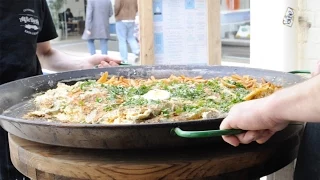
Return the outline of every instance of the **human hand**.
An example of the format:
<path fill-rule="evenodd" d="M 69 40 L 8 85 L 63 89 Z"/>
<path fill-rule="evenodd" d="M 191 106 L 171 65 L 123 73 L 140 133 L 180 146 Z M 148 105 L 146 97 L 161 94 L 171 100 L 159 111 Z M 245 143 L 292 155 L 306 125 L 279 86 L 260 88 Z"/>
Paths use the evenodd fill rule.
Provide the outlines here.
<path fill-rule="evenodd" d="M 112 58 L 111 57 L 107 55 L 106 55 L 97 54 L 93 55 L 89 57 L 88 58 L 88 62 L 90 65 L 90 67 L 96 67 L 96 66 L 100 68 L 107 67 L 115 66 L 119 66 L 119 65 L 121 62 L 121 60 L 119 60 Z"/>
<path fill-rule="evenodd" d="M 88 30 L 85 32 L 89 35 L 91 35 L 91 32 Z"/>
<path fill-rule="evenodd" d="M 268 97 L 264 98 L 248 101 L 238 104 L 232 107 L 228 115 L 222 122 L 219 129 L 238 129 L 247 130 L 247 132 L 238 135 L 230 136 L 223 136 L 224 141 L 234 146 L 238 146 L 240 144 L 248 144 L 255 141 L 260 144 L 264 143 L 272 137 L 276 132 L 284 129 L 288 124 L 288 122 L 278 120 L 273 113 L 270 107 L 271 106 L 270 101 Z"/>

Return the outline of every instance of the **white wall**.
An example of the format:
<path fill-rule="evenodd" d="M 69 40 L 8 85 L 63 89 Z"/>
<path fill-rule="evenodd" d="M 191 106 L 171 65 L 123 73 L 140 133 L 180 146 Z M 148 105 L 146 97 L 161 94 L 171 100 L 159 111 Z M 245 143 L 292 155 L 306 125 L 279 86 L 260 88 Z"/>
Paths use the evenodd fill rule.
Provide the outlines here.
<path fill-rule="evenodd" d="M 252 0 L 250 14 L 251 19 L 250 36 L 250 63 L 253 67 L 283 71 L 290 71 L 298 69 L 298 40 L 297 35 L 299 25 L 297 20 L 296 9 L 298 9 L 298 0 Z M 293 23 L 287 24 L 282 23 L 289 6 L 294 10 L 294 14 Z M 270 12 L 271 8 L 273 12 Z"/>
<path fill-rule="evenodd" d="M 309 22 L 311 23 L 311 28 L 306 27 L 306 23 L 302 23 L 300 26 L 299 33 L 299 50 L 300 68 L 303 69 L 313 70 L 315 67 L 317 61 L 320 60 L 320 0 L 299 0 L 300 14 L 300 16 L 304 18 Z"/>

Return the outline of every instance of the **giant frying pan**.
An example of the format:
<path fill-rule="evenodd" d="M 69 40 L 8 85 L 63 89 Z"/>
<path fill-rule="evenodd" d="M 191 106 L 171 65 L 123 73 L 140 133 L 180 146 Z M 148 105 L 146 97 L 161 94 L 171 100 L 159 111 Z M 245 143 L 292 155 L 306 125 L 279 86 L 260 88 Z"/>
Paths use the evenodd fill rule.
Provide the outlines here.
<path fill-rule="evenodd" d="M 206 78 L 226 76 L 234 74 L 245 75 L 249 75 L 255 78 L 262 78 L 273 83 L 287 87 L 306 80 L 301 76 L 282 72 L 250 68 L 221 66 L 170 66 L 131 66 L 65 72 L 55 74 L 38 76 L 15 81 L 0 86 L 0 119 L 1 126 L 10 133 L 29 140 L 46 144 L 71 147 L 109 149 L 127 149 L 150 148 L 166 148 L 201 145 L 206 145 L 209 143 L 214 143 L 219 144 L 224 143 L 220 135 L 234 134 L 241 133 L 241 130 L 233 130 L 219 131 L 219 125 L 223 119 L 213 119 L 183 122 L 151 124 L 117 125 L 66 124 L 39 120 L 25 120 L 21 118 L 25 113 L 33 108 L 32 103 L 33 94 L 53 88 L 54 88 L 59 81 L 73 83 L 78 80 L 91 79 L 97 79 L 101 72 L 108 71 L 110 75 L 122 76 L 130 78 L 148 78 L 152 75 L 158 78 L 165 78 L 171 75 L 199 76 L 200 75 Z M 300 123 L 291 123 L 287 128 L 273 136 L 270 142 L 281 141 L 302 130 L 304 124 Z"/>

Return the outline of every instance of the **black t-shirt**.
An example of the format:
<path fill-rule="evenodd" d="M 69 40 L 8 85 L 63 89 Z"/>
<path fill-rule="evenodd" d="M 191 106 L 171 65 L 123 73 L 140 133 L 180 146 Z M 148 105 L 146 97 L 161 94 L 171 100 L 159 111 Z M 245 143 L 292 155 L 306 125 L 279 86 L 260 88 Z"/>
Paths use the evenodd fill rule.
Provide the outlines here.
<path fill-rule="evenodd" d="M 52 19 L 46 0 L 0 0 L 0 84 L 23 78 L 42 74 L 40 63 L 36 54 L 37 43 L 48 41 L 57 37 L 57 34 Z"/>
<path fill-rule="evenodd" d="M 42 74 L 40 63 L 36 55 L 36 51 L 37 43 L 48 41 L 57 37 L 56 31 L 47 5 L 46 0 L 0 0 L 0 84 L 23 78 Z M 23 179 L 21 174 L 13 167 L 10 161 L 9 155 L 7 134 L 0 126 L 0 180 Z"/>

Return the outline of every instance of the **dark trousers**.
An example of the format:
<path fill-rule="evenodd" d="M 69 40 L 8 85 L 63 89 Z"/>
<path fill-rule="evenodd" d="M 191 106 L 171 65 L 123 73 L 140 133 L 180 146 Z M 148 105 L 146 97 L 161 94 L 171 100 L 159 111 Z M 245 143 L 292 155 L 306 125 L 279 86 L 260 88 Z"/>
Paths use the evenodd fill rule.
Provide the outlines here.
<path fill-rule="evenodd" d="M 0 128 L 0 180 L 25 180 L 29 179 L 24 176 L 17 170 L 15 168 L 12 164 L 9 153 L 8 139 L 8 135 L 6 131 L 2 129 L 1 125 Z"/>
<path fill-rule="evenodd" d="M 320 123 L 307 123 L 304 132 L 298 155 L 294 178 L 296 180 L 320 180 Z"/>

